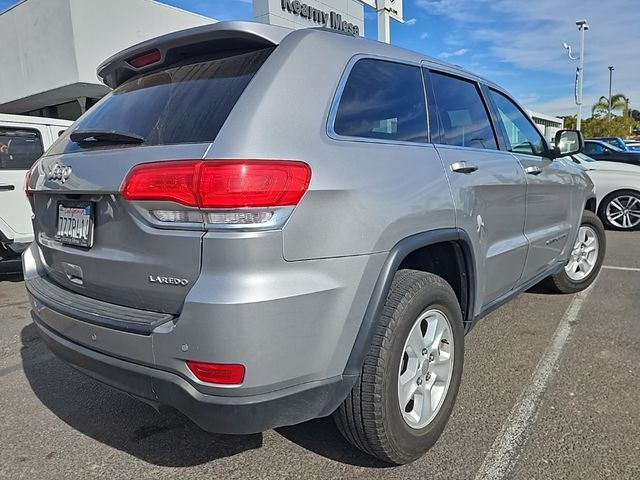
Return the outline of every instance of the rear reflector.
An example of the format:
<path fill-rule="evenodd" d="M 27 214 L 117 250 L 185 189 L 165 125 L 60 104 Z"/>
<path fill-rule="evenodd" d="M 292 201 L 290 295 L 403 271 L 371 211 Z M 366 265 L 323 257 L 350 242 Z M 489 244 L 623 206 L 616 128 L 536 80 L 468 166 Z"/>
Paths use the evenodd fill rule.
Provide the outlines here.
<path fill-rule="evenodd" d="M 244 378 L 245 368 L 242 364 L 225 364 L 200 362 L 188 360 L 186 363 L 191 372 L 201 381 L 211 383 L 233 385 L 241 384 Z"/>
<path fill-rule="evenodd" d="M 129 173 L 121 189 L 122 196 L 129 200 L 163 200 L 174 201 L 187 206 L 216 209 L 221 208 L 229 209 L 289 206 L 295 206 L 307 190 L 311 176 L 311 169 L 306 163 L 298 161 L 260 160 L 216 160 L 210 161 L 186 160 L 149 163 L 136 166 Z"/>
<path fill-rule="evenodd" d="M 142 68 L 142 67 L 156 63 L 161 60 L 161 55 L 159 50 L 155 49 L 146 52 L 140 55 L 127 60 L 129 64 L 136 68 Z"/>

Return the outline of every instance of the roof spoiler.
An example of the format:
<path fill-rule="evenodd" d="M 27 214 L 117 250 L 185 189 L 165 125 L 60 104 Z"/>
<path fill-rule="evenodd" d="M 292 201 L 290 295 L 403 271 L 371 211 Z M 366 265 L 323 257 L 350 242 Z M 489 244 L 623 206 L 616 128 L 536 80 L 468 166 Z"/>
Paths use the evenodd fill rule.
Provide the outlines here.
<path fill-rule="evenodd" d="M 166 65 L 170 65 L 186 58 L 204 55 L 219 51 L 235 50 L 239 51 L 263 48 L 278 45 L 292 30 L 286 28 L 253 22 L 233 21 L 224 21 L 179 31 L 151 39 L 121 51 L 103 62 L 97 69 L 97 74 L 101 81 L 111 88 L 115 88 L 131 78 Z M 149 59 L 148 64 L 144 59 Z"/>

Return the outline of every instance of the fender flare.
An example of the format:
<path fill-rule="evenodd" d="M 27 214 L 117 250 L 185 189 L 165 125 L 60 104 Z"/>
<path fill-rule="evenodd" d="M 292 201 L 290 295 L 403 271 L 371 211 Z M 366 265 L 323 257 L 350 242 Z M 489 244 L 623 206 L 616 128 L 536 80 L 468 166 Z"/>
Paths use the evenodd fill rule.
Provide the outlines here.
<path fill-rule="evenodd" d="M 394 276 L 403 260 L 412 252 L 418 249 L 439 243 L 450 241 L 456 242 L 460 247 L 459 252 L 466 267 L 467 277 L 467 308 L 463 315 L 466 332 L 470 329 L 475 319 L 474 308 L 476 296 L 476 286 L 475 263 L 471 241 L 467 233 L 459 228 L 444 228 L 412 235 L 398 242 L 390 251 L 378 277 L 344 371 L 344 375 L 360 375 L 365 357 L 369 350 L 375 331 L 378 319 L 388 296 Z"/>

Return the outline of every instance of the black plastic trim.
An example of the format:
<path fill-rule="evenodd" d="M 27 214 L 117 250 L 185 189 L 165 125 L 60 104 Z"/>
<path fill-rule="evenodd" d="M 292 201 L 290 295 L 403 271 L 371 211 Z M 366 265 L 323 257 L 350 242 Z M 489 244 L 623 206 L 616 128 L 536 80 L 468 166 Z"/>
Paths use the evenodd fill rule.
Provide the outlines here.
<path fill-rule="evenodd" d="M 445 228 L 413 235 L 402 240 L 391 249 L 379 275 L 349 358 L 344 371 L 344 375 L 360 375 L 365 356 L 369 350 L 377 322 L 389 293 L 394 276 L 399 266 L 406 256 L 417 249 L 447 241 L 457 242 L 461 247 L 467 274 L 467 303 L 466 314 L 464 318 L 466 330 L 468 330 L 475 319 L 473 315 L 476 295 L 476 282 L 474 258 L 470 238 L 464 230 L 457 228 Z"/>
<path fill-rule="evenodd" d="M 84 296 L 61 287 L 45 277 L 37 277 L 25 280 L 26 289 L 37 301 L 61 314 L 89 323 L 131 333 L 149 335 L 157 326 L 174 319 L 175 315 L 136 309 L 110 303 Z"/>
<path fill-rule="evenodd" d="M 537 284 L 546 278 L 559 272 L 564 267 L 564 262 L 557 262 L 549 268 L 543 271 L 528 281 L 516 287 L 512 290 L 486 305 L 482 307 L 477 319 L 478 320 L 482 318 L 508 302 L 516 296 Z"/>
<path fill-rule="evenodd" d="M 206 431 L 231 434 L 251 434 L 282 426 L 297 424 L 311 419 L 330 415 L 341 403 L 355 383 L 357 376 L 342 376 L 320 381 L 308 383 L 259 395 L 236 397 L 206 395 L 196 390 L 189 382 L 175 374 L 112 357 L 81 346 L 59 335 L 48 327 L 32 312 L 32 318 L 43 340 L 54 354 L 88 376 L 133 396 L 156 407 L 167 405 L 179 410 Z"/>

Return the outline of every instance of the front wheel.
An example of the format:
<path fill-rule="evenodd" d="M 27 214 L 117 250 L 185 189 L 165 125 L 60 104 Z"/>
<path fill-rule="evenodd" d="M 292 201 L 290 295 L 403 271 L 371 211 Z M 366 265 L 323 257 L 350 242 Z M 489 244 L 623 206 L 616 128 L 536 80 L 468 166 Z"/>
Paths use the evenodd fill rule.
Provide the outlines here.
<path fill-rule="evenodd" d="M 363 451 L 388 463 L 404 464 L 420 458 L 439 438 L 452 411 L 462 375 L 464 348 L 464 336 L 461 310 L 456 296 L 449 284 L 439 276 L 414 270 L 401 270 L 396 274 L 370 349 L 366 357 L 360 378 L 347 398 L 334 415 L 337 426 L 346 439 Z"/>
<path fill-rule="evenodd" d="M 559 293 L 574 293 L 586 289 L 596 278 L 601 268 L 606 250 L 606 237 L 602 222 L 593 212 L 585 210 L 583 214 L 577 237 L 568 262 L 562 270 L 548 279 L 548 286 Z"/>
<path fill-rule="evenodd" d="M 599 215 L 602 221 L 607 228 L 615 230 L 630 231 L 640 229 L 640 193 L 629 190 L 623 190 L 608 195 L 601 203 L 599 210 Z"/>

